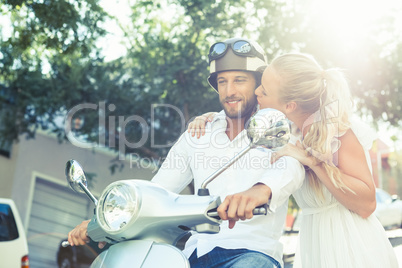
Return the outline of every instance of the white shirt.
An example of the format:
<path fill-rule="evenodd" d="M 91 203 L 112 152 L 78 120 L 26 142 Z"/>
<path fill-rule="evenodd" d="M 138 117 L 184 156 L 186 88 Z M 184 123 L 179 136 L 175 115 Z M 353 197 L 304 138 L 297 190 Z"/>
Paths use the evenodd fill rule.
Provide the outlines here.
<path fill-rule="evenodd" d="M 272 165 L 270 164 L 271 150 L 264 148 L 256 148 L 251 150 L 221 174 L 207 186 L 211 195 L 220 195 L 222 202 L 227 195 L 247 190 L 260 181 L 270 187 L 272 191 L 272 196 L 269 202 L 269 213 L 265 216 L 254 216 L 251 220 L 238 221 L 233 229 L 228 229 L 228 221 L 223 221 L 219 234 L 193 234 L 187 242 L 183 253 L 189 257 L 196 247 L 199 258 L 216 247 L 231 249 L 244 248 L 262 252 L 274 258 L 283 265 L 282 261 L 283 247 L 279 240 L 283 230 L 286 216 L 289 196 L 301 186 L 303 181 L 305 172 L 303 167 L 296 159 L 289 157 L 282 157 Z M 206 134 L 199 139 L 185 132 L 171 149 L 166 159 L 158 172 L 152 180 L 169 190 L 177 193 L 182 191 L 194 178 L 195 194 L 200 187 L 203 181 L 238 153 L 250 143 L 245 129 L 231 142 L 225 132 L 227 124 L 223 110 L 214 117 L 213 121 L 206 126 Z"/>

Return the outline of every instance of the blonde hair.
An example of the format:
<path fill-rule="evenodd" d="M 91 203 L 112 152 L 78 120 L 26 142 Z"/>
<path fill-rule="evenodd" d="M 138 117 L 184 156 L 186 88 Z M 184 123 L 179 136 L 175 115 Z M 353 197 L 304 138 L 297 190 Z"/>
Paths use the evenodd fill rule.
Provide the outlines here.
<path fill-rule="evenodd" d="M 311 125 L 302 142 L 304 147 L 310 156 L 314 156 L 317 163 L 321 164 L 330 178 L 335 187 L 353 192 L 342 180 L 340 171 L 337 167 L 337 161 L 333 161 L 333 154 L 332 149 L 333 143 L 338 141 L 336 138 L 350 128 L 349 118 L 352 107 L 351 95 L 347 81 L 343 73 L 338 69 L 331 69 L 325 70 L 318 64 L 314 58 L 309 55 L 292 53 L 281 55 L 273 60 L 270 66 L 280 78 L 279 98 L 283 103 L 295 102 L 301 111 L 310 115 L 304 125 Z M 314 190 L 322 197 L 321 183 L 315 173 L 311 170 L 307 170 L 310 182 Z"/>

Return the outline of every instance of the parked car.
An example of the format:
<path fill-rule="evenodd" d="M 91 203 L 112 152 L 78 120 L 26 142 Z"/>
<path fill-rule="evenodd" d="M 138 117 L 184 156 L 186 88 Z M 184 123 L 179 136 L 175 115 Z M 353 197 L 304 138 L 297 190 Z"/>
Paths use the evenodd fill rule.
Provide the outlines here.
<path fill-rule="evenodd" d="M 381 223 L 385 229 L 391 229 L 396 227 L 398 228 L 402 227 L 402 202 L 397 195 L 391 195 L 387 192 L 382 189 L 376 188 L 376 195 L 377 205 L 376 209 L 374 213 Z"/>
<path fill-rule="evenodd" d="M 14 267 L 29 268 L 28 246 L 24 228 L 21 221 L 20 216 L 14 201 L 10 199 L 0 198 L 0 267 L 5 267 L 9 268 Z"/>
<path fill-rule="evenodd" d="M 85 245 L 79 246 L 70 246 L 64 247 L 60 244 L 68 238 L 65 238 L 60 242 L 59 247 L 57 254 L 57 261 L 59 268 L 84 268 L 90 267 L 90 265 L 96 257 L 110 246 L 108 243 L 103 249 L 99 249 L 98 242 L 91 241 Z"/>

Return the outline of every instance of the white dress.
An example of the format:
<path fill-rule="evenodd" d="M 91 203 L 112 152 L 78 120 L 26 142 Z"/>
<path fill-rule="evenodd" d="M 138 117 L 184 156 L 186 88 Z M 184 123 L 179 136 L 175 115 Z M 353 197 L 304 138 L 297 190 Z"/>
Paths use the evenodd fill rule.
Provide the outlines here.
<path fill-rule="evenodd" d="M 325 187 L 322 187 L 325 201 L 320 200 L 315 194 L 309 183 L 307 177 L 302 186 L 294 195 L 295 199 L 302 210 L 302 218 L 299 236 L 299 243 L 294 264 L 294 268 L 368 268 L 397 268 L 398 265 L 395 253 L 390 243 L 382 226 L 374 214 L 365 219 L 352 212 L 339 203 Z M 351 127 L 366 152 L 366 157 L 369 164 L 368 151 L 374 139 L 368 135 L 367 129 L 359 123 L 353 122 Z"/>

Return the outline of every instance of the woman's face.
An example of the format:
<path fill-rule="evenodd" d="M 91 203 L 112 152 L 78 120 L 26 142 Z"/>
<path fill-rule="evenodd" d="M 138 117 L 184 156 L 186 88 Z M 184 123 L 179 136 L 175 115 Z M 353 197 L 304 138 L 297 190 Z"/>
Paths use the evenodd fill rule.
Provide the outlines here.
<path fill-rule="evenodd" d="M 285 104 L 279 100 L 280 77 L 279 77 L 272 68 L 269 67 L 265 69 L 262 77 L 261 84 L 255 91 L 257 98 L 258 103 L 261 109 L 267 108 L 271 108 L 276 109 L 284 113 Z"/>

